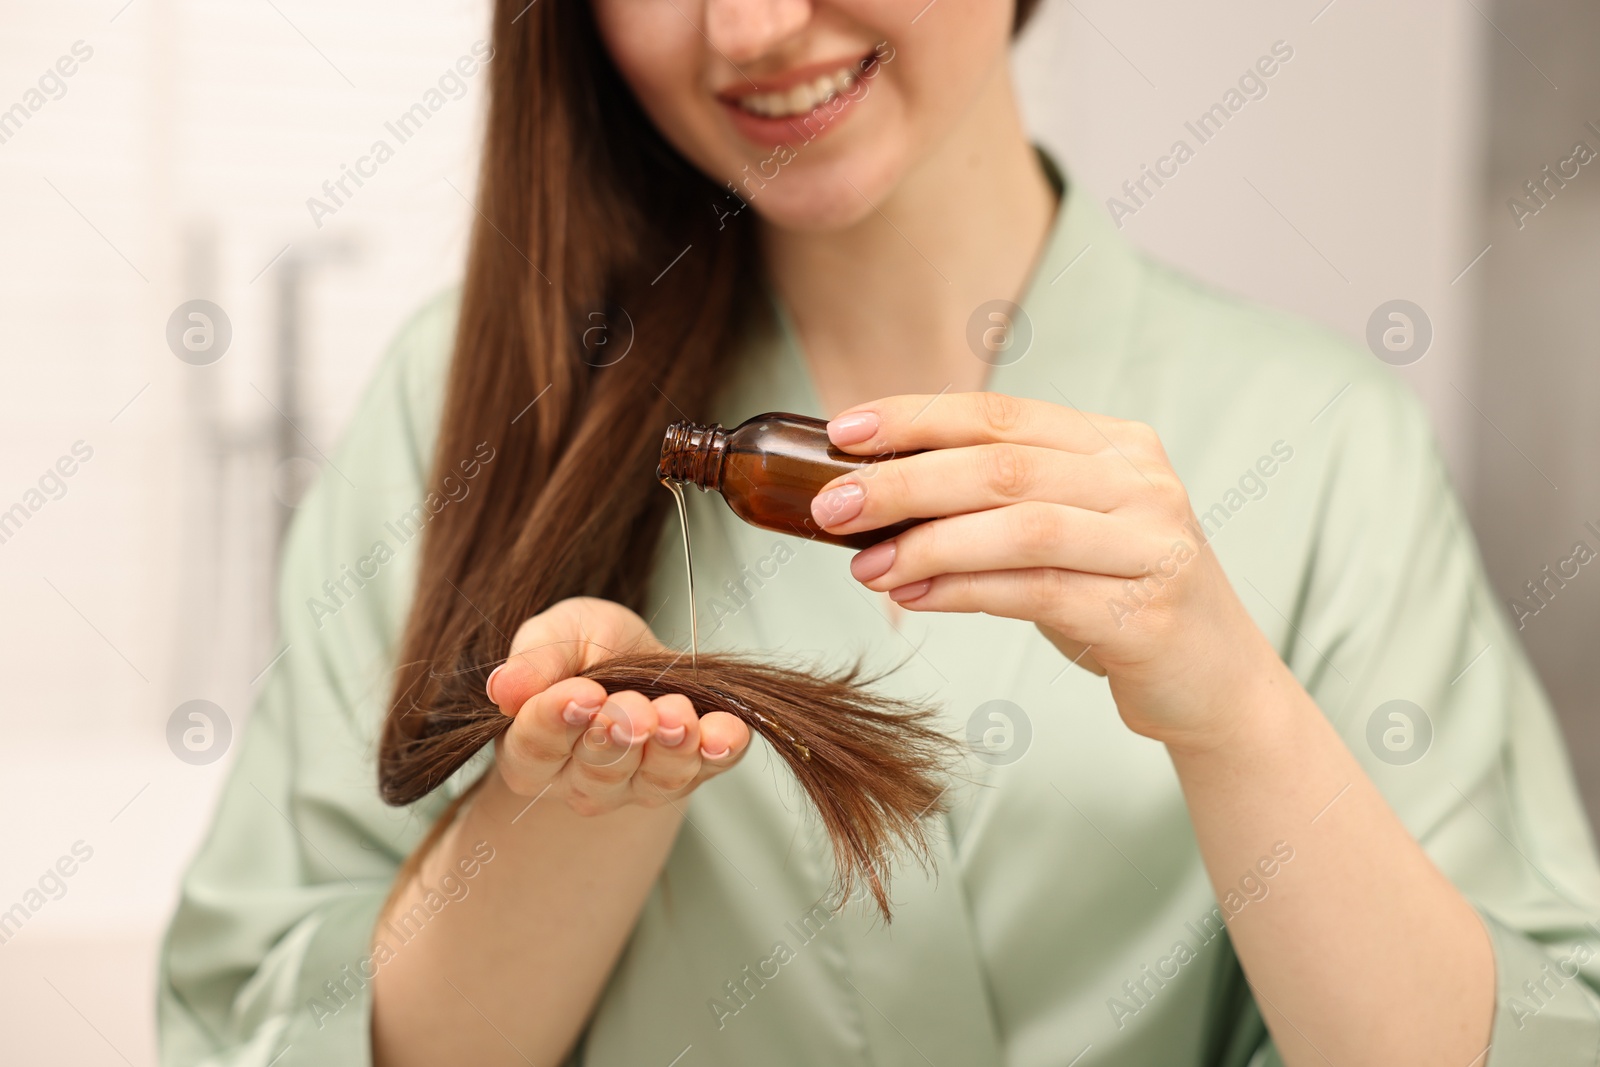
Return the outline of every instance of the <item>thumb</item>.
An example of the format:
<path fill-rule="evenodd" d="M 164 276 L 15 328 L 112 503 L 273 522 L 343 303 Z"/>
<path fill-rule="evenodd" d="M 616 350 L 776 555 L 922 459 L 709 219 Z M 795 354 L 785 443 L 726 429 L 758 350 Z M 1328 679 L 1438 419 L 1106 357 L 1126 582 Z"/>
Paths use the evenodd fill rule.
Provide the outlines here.
<path fill-rule="evenodd" d="M 508 659 L 492 670 L 486 683 L 486 695 L 504 714 L 515 716 L 524 704 L 556 683 L 576 675 L 623 652 L 642 651 L 657 643 L 638 615 L 621 605 L 594 598 L 569 598 L 526 620 L 514 634 Z"/>
<path fill-rule="evenodd" d="M 1107 676 L 1107 671 L 1094 657 L 1090 651 L 1092 646 L 1070 639 L 1057 631 L 1042 624 L 1036 624 L 1040 632 L 1060 651 L 1072 662 L 1098 676 L 1103 677 Z"/>

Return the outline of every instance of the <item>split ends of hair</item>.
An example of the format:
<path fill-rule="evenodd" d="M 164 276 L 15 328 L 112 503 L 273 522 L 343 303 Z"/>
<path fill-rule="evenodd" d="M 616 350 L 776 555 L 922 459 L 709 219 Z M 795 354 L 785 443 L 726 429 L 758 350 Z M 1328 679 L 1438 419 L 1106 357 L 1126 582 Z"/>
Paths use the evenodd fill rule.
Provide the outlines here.
<path fill-rule="evenodd" d="M 620 654 L 581 673 L 611 692 L 636 691 L 651 699 L 675 692 L 686 695 L 700 715 L 720 710 L 741 720 L 783 759 L 815 811 L 831 843 L 836 872 L 829 896 L 843 903 L 864 887 L 887 922 L 892 918 L 889 891 L 890 870 L 897 855 L 909 855 L 926 869 L 932 864 L 928 821 L 944 811 L 944 799 L 961 750 L 957 741 L 935 727 L 936 714 L 928 707 L 877 693 L 858 665 L 833 674 L 819 674 L 732 654 L 701 655 L 694 669 L 683 663 L 681 654 L 664 651 Z M 481 748 L 508 730 L 513 720 L 483 700 L 448 702 L 392 708 L 379 754 L 380 790 L 387 803 L 405 806 L 433 792 Z M 439 822 L 446 825 L 459 807 L 453 803 Z M 448 686 L 449 693 L 461 693 L 466 687 Z"/>

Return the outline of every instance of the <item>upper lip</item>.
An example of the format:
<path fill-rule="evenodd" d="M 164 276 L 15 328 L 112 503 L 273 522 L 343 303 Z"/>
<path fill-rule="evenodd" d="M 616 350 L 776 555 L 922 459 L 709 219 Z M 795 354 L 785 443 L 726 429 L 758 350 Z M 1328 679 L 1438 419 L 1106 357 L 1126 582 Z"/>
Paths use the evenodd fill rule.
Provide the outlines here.
<path fill-rule="evenodd" d="M 745 97 L 759 93 L 787 91 L 797 85 L 808 83 L 821 76 L 833 74 L 841 69 L 850 68 L 860 75 L 862 67 L 874 54 L 868 53 L 826 60 L 790 69 L 779 74 L 761 78 L 744 77 L 715 93 L 716 98 L 729 102 L 735 102 Z"/>

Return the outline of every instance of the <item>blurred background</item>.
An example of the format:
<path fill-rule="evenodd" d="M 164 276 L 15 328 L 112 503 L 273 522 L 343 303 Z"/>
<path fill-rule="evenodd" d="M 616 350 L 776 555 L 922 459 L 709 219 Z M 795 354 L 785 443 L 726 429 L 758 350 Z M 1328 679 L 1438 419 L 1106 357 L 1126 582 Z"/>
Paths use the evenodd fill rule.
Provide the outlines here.
<path fill-rule="evenodd" d="M 369 0 L 62 0 L 5 4 L 0 46 L 0 195 L 7 207 L 0 253 L 0 657 L 9 692 L 0 704 L 0 911 L 18 901 L 62 855 L 91 850 L 58 896 L 0 935 L 0 1042 L 9 1063 L 153 1064 L 154 955 L 182 866 L 196 845 L 254 697 L 277 658 L 270 596 L 279 534 L 336 441 L 369 372 L 405 316 L 458 276 L 470 220 L 484 75 L 440 79 L 488 33 L 485 0 L 400 5 Z M 1032 127 L 1066 164 L 1080 196 L 1123 199 L 1122 231 L 1143 248 L 1218 286 L 1304 314 L 1362 343 L 1379 308 L 1402 299 L 1431 326 L 1431 343 L 1385 357 L 1428 405 L 1498 589 L 1560 712 L 1591 812 L 1600 812 L 1600 729 L 1591 708 L 1600 674 L 1600 567 L 1558 584 L 1545 578 L 1582 541 L 1600 550 L 1600 367 L 1594 325 L 1600 281 L 1600 9 L 1590 0 L 1223 0 L 1048 0 L 1015 56 Z M 1155 194 L 1131 199 L 1122 186 L 1140 177 L 1275 44 L 1293 55 Z M 335 202 L 326 191 L 382 137 L 394 154 Z M 400 144 L 386 126 L 420 102 L 429 110 Z"/>

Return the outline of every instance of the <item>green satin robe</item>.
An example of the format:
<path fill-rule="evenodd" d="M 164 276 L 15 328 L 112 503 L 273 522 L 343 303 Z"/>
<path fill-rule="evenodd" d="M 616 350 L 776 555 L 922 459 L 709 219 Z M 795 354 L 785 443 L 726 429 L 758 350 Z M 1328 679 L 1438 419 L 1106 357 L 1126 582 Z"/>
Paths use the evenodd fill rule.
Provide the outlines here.
<path fill-rule="evenodd" d="M 1222 928 L 1222 912 L 1258 905 L 1296 849 L 1315 845 L 1316 824 L 1282 842 L 1219 904 L 1203 866 L 1165 749 L 1123 727 L 1104 681 L 1073 667 L 1028 623 L 977 615 L 907 614 L 894 626 L 882 601 L 849 578 L 846 551 L 746 527 L 715 496 L 690 494 L 704 648 L 748 649 L 835 665 L 863 653 L 871 665 L 905 664 L 882 683 L 895 693 L 935 700 L 951 732 L 972 737 L 974 756 L 936 835 L 936 869 L 898 868 L 892 926 L 858 902 L 833 915 L 823 903 L 831 872 L 827 843 L 777 756 L 758 741 L 739 768 L 702 788 L 572 1061 L 594 1067 L 741 1065 L 1255 1067 L 1279 1062 Z M 1554 718 L 1483 571 L 1418 402 L 1372 355 L 1304 323 L 1218 295 L 1138 255 L 1082 195 L 1066 195 L 1021 306 L 1032 337 L 1019 359 L 1020 338 L 992 372 L 991 389 L 1153 424 L 1242 600 L 1435 862 L 1481 911 L 1493 936 L 1500 992 L 1489 1067 L 1594 1065 L 1600 1050 L 1600 871 Z M 376 795 L 375 741 L 430 507 L 424 488 L 453 330 L 453 296 L 426 307 L 403 332 L 366 395 L 326 476 L 300 510 L 285 551 L 281 591 L 283 658 L 269 673 L 206 842 L 188 871 L 163 952 L 159 1002 L 163 1064 L 366 1064 L 375 919 L 396 868 L 448 797 L 488 766 L 485 752 L 436 796 L 397 812 Z M 754 338 L 716 407 L 724 425 L 769 409 L 823 414 L 791 327 L 778 315 L 775 329 Z M 667 643 L 686 645 L 688 601 L 676 528 L 661 540 L 649 615 Z M 404 931 L 377 934 L 402 953 Z"/>

